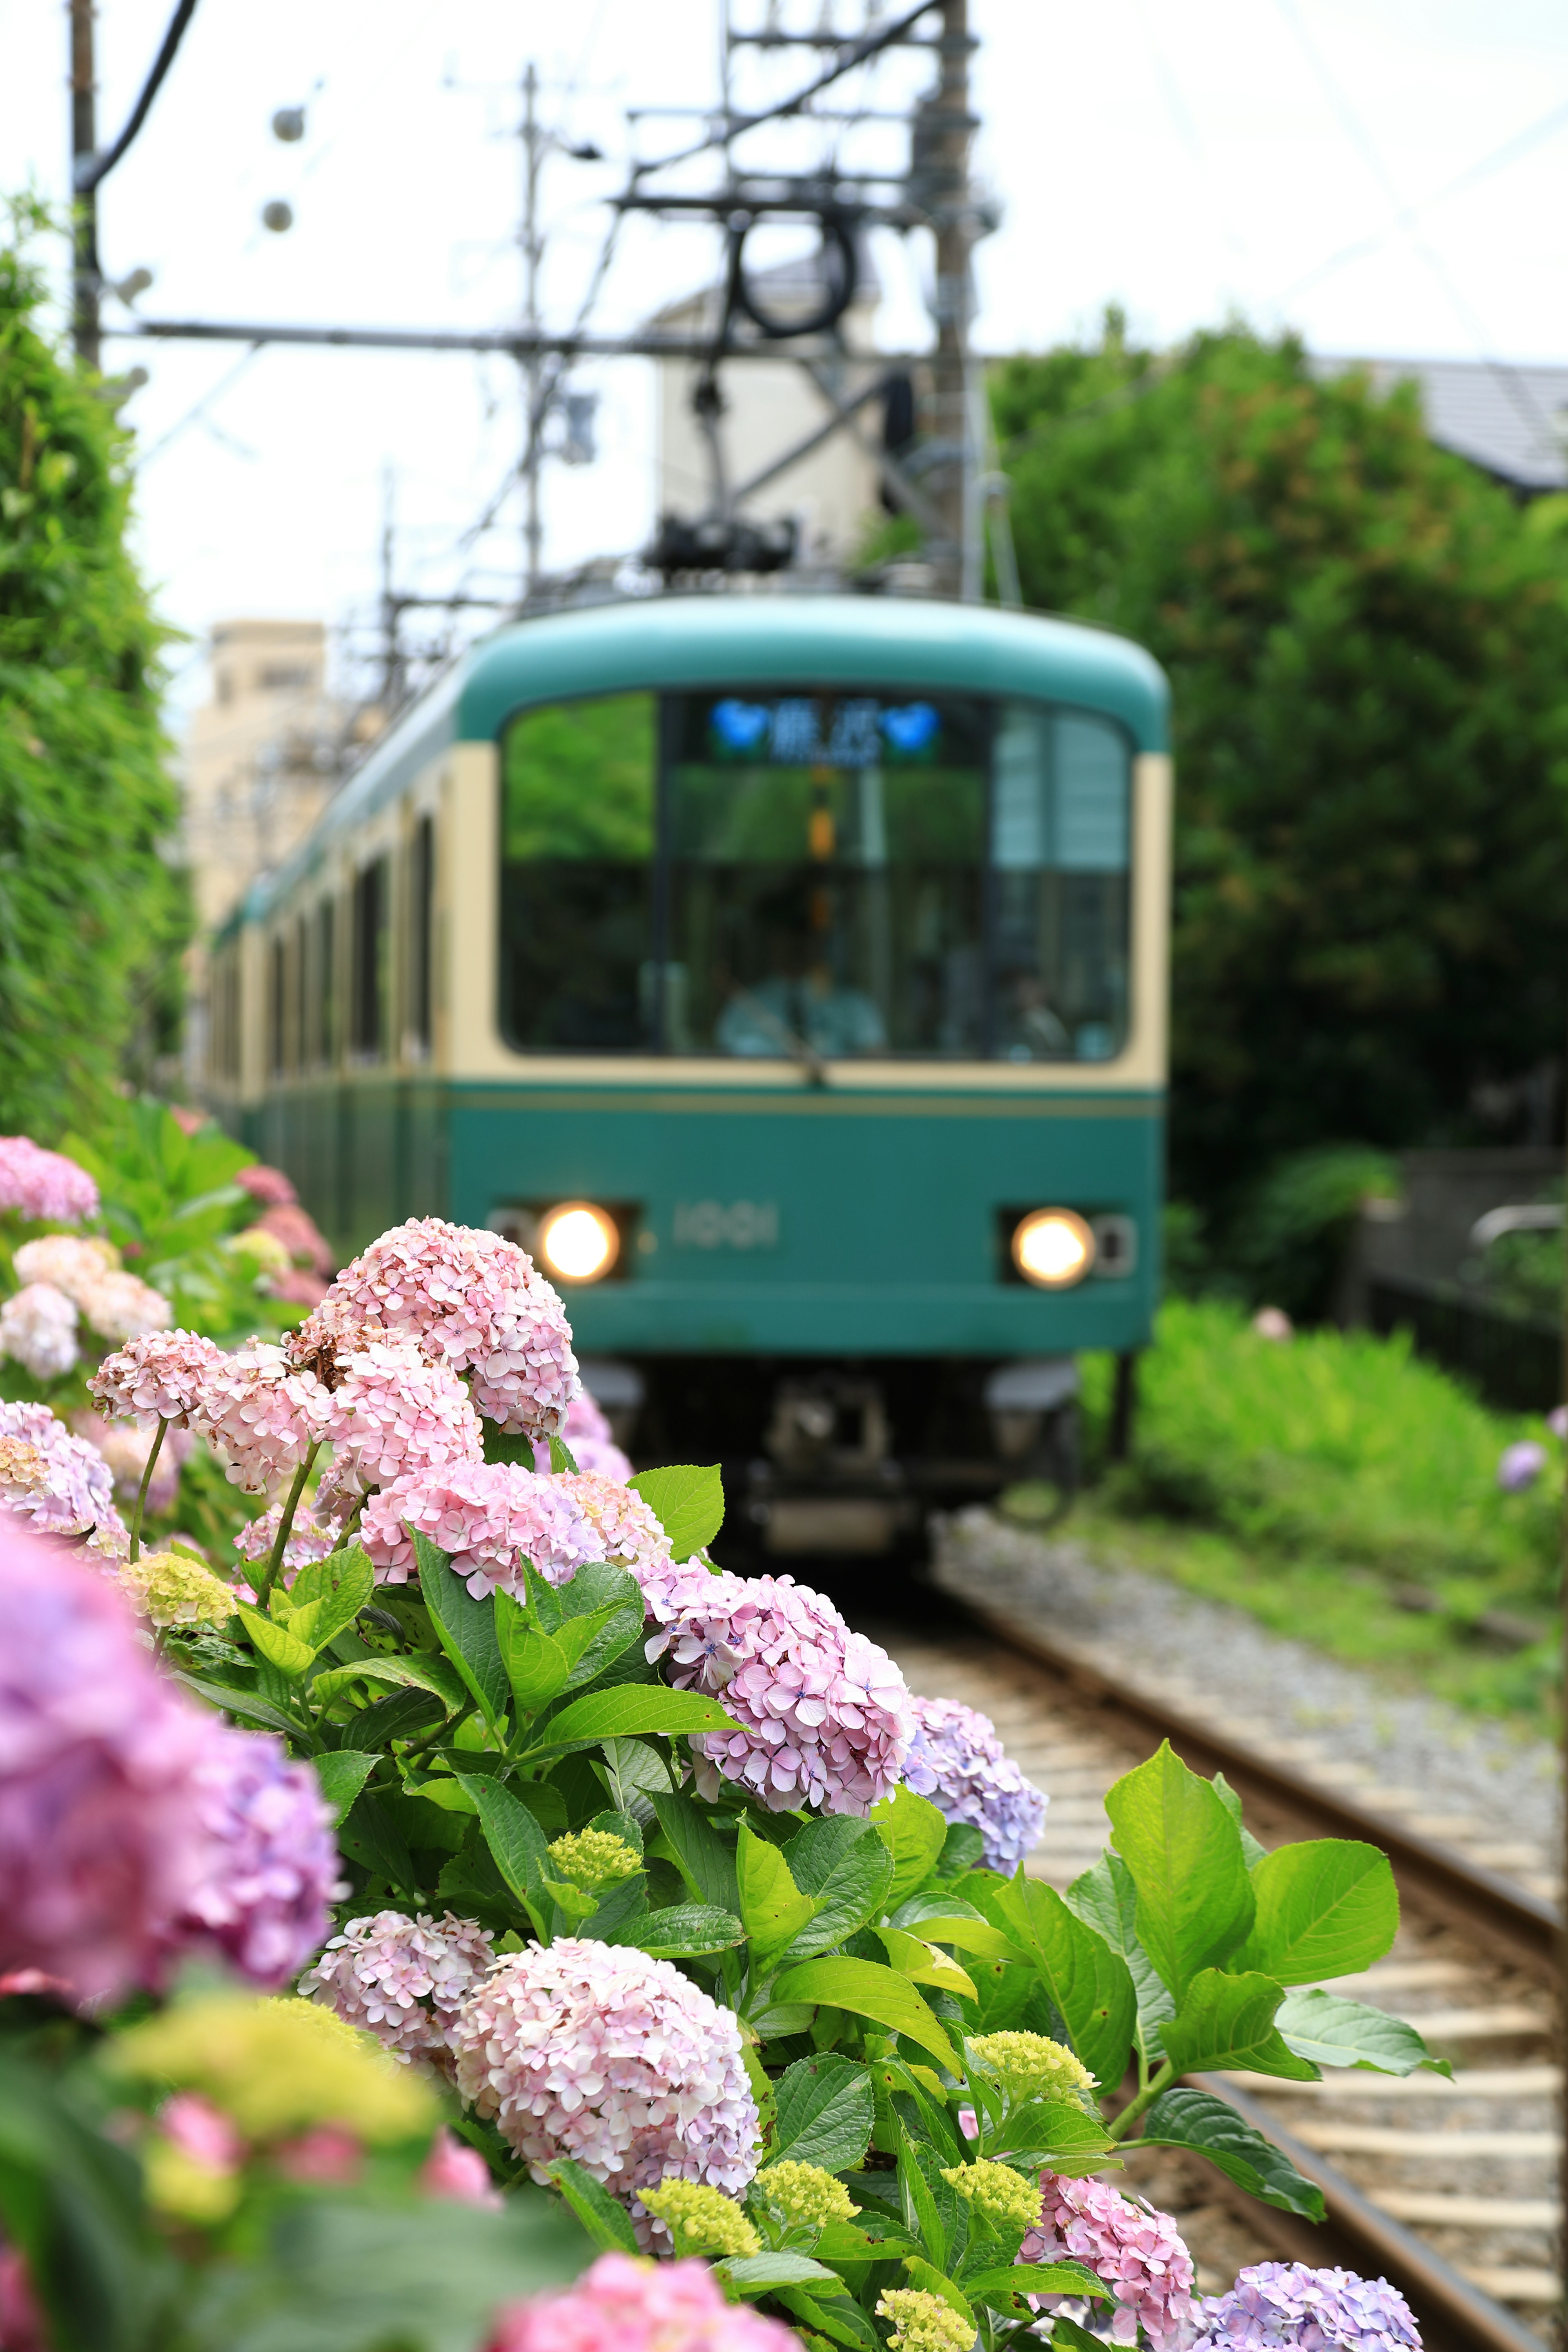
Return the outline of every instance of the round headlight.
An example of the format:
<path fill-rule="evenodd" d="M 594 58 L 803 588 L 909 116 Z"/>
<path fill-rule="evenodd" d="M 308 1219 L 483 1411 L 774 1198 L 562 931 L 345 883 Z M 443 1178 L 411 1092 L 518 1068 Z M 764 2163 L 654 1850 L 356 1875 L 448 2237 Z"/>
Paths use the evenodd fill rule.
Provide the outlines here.
<path fill-rule="evenodd" d="M 1020 1221 L 1012 1236 L 1011 1249 L 1015 1265 L 1026 1282 L 1050 1290 L 1073 1286 L 1090 1271 L 1096 1257 L 1096 1243 L 1090 1227 L 1081 1216 L 1068 1209 L 1048 1208 L 1033 1212 Z"/>
<path fill-rule="evenodd" d="M 575 1202 L 554 1207 L 541 1219 L 538 1230 L 538 1252 L 552 1276 L 570 1282 L 587 1283 L 600 1279 L 612 1269 L 619 1254 L 620 1235 L 615 1222 L 601 1210 L 589 1204 Z"/>

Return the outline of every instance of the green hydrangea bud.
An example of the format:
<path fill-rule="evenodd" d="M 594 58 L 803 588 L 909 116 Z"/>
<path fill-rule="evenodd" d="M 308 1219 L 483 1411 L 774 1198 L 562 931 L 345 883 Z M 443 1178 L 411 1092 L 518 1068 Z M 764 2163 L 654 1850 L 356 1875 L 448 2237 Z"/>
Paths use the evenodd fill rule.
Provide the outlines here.
<path fill-rule="evenodd" d="M 969 2047 L 998 2074 L 1012 2104 L 1017 2104 L 1053 2093 L 1074 2095 L 1097 2088 L 1095 2079 L 1068 2047 L 1048 2038 L 1028 2032 L 1001 2032 L 971 2038 Z"/>
<path fill-rule="evenodd" d="M 236 1613 L 237 1604 L 233 1590 L 201 1562 L 186 1555 L 163 1550 L 143 1555 L 135 1562 L 117 1561 L 114 1580 L 138 1614 L 158 1628 L 200 1624 L 220 1625 Z"/>
<path fill-rule="evenodd" d="M 555 1839 L 547 1850 L 560 1877 L 591 1893 L 626 1878 L 643 1866 L 636 1850 L 614 1832 L 590 1828 Z"/>
<path fill-rule="evenodd" d="M 753 2255 L 761 2250 L 758 2233 L 739 2205 L 710 2186 L 679 2179 L 639 2190 L 639 2200 L 647 2211 L 668 2226 L 677 2255 L 716 2257 Z"/>
<path fill-rule="evenodd" d="M 763 2169 L 753 2185 L 753 2194 L 760 2194 L 786 2224 L 821 2227 L 851 2220 L 861 2209 L 852 2201 L 846 2188 L 826 2170 L 811 2163 L 785 2158 Z"/>
<path fill-rule="evenodd" d="M 1004 2228 L 1028 2229 L 1039 2221 L 1042 2200 L 1038 2183 L 1009 2166 L 984 2159 L 945 2169 L 942 2177 L 989 2220 Z"/>
<path fill-rule="evenodd" d="M 876 2306 L 877 2315 L 891 2323 L 890 2352 L 972 2352 L 975 2330 L 956 2309 L 932 2294 L 915 2288 L 893 2288 L 883 2294 Z"/>

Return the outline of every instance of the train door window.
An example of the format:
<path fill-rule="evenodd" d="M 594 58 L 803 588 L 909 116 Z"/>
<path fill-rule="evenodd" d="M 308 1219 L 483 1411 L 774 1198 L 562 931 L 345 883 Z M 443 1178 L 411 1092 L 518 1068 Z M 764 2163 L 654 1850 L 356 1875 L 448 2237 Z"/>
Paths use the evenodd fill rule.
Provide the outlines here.
<path fill-rule="evenodd" d="M 353 1055 L 365 1061 L 379 1058 L 384 1050 L 389 949 L 390 861 L 384 856 L 363 869 L 354 879 L 353 897 L 350 1042 Z"/>
<path fill-rule="evenodd" d="M 294 926 L 291 946 L 292 984 L 289 1012 L 289 1065 L 296 1072 L 302 1072 L 309 1066 L 310 1054 L 307 1014 L 310 982 L 310 929 L 307 917 L 300 915 Z"/>
<path fill-rule="evenodd" d="M 653 979 L 654 824 L 657 764 L 657 702 L 651 694 L 637 693 L 566 703 L 524 712 L 507 729 L 502 757 L 502 851 L 500 1019 L 507 1041 L 521 1050 L 647 1050 L 657 1043 L 658 990 Z"/>
<path fill-rule="evenodd" d="M 285 938 L 279 934 L 268 941 L 267 952 L 268 967 L 268 1065 L 269 1075 L 275 1078 L 284 1073 L 287 1029 L 287 950 Z"/>
<path fill-rule="evenodd" d="M 315 1066 L 330 1066 L 335 1062 L 337 1046 L 336 1006 L 337 995 L 335 907 L 332 899 L 327 896 L 318 903 L 314 921 L 313 974 L 308 1013 L 310 1035 L 309 1057 Z"/>
<path fill-rule="evenodd" d="M 432 1040 L 431 1006 L 433 903 L 434 899 L 434 822 L 428 814 L 418 819 L 411 839 L 409 859 L 407 996 L 406 1017 L 407 1050 L 412 1057 L 420 1058 L 428 1053 Z"/>
<path fill-rule="evenodd" d="M 673 1050 L 748 1056 L 973 1055 L 981 1050 L 984 1004 L 983 908 L 990 723 L 988 707 L 975 698 L 771 689 L 673 697 L 669 734 L 666 1041 Z"/>
<path fill-rule="evenodd" d="M 995 1052 L 1011 1060 L 1105 1060 L 1121 1049 L 1127 1030 L 1131 773 L 1127 741 L 1114 724 L 1089 714 L 1015 703 L 1002 709 L 995 736 L 992 799 L 994 1032 Z"/>

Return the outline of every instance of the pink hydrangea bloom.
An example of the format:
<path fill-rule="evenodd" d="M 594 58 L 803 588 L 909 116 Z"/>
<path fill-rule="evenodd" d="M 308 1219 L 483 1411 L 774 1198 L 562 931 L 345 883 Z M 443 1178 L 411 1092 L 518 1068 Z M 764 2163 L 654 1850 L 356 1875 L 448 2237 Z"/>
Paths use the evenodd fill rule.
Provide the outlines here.
<path fill-rule="evenodd" d="M 292 1206 L 298 1202 L 298 1194 L 289 1179 L 282 1171 L 258 1161 L 237 1171 L 234 1182 L 268 1208 Z"/>
<path fill-rule="evenodd" d="M 464 1384 L 446 1364 L 429 1361 L 412 1341 L 377 1339 L 349 1354 L 338 1353 L 326 1426 L 333 1449 L 331 1480 L 332 1495 L 357 1498 L 370 1489 L 458 1462 L 483 1462 L 483 1432 Z"/>
<path fill-rule="evenodd" d="M 214 1946 L 253 1983 L 271 1990 L 288 1983 L 321 1948 L 331 1925 L 329 1906 L 343 1890 L 331 1817 L 311 1764 L 289 1759 L 280 1741 L 268 1734 L 234 1729 L 213 1718 L 208 1743 L 195 1768 L 195 1781 L 208 1845 L 197 1885 L 181 1907 L 176 1928 L 184 1943 Z"/>
<path fill-rule="evenodd" d="M 210 1372 L 193 1414 L 193 1425 L 213 1440 L 225 1462 L 227 1479 L 248 1493 L 265 1493 L 275 1478 L 296 1470 L 311 1445 L 325 1438 L 330 1416 L 331 1393 L 312 1373 L 299 1370 L 279 1347 L 253 1339 Z"/>
<path fill-rule="evenodd" d="M 982 1831 L 984 1866 L 1009 1874 L 1039 1840 L 1048 1801 L 1006 1756 L 991 1719 L 958 1702 L 916 1696 L 911 1700 L 917 1726 L 903 1775 L 909 1787 L 935 1804 L 950 1822 L 973 1825 Z"/>
<path fill-rule="evenodd" d="M 201 1885 L 208 1849 L 196 1773 L 222 1725 L 177 1695 L 141 1644 L 131 1612 L 103 1579 L 0 1519 L 0 1972 L 33 1969 L 70 1984 L 82 2001 L 100 2001 L 158 1980 L 170 1948 L 173 1920 Z"/>
<path fill-rule="evenodd" d="M 198 2093 L 184 2092 L 173 2095 L 158 2109 L 157 2121 L 161 2134 L 195 2164 L 218 2176 L 232 2174 L 244 2159 L 244 2142 L 233 2120 Z"/>
<path fill-rule="evenodd" d="M 79 1298 L 83 1315 L 92 1329 L 104 1338 L 121 1340 L 170 1327 L 173 1310 L 167 1298 L 132 1274 L 115 1269 L 81 1286 Z"/>
<path fill-rule="evenodd" d="M 463 2005 L 451 2033 L 458 2093 L 482 2116 L 495 2120 L 502 2135 L 542 2180 L 551 2161 L 570 2156 L 627 2202 L 644 2244 L 668 2234 L 643 2211 L 637 2192 L 668 2179 L 700 2181 L 737 2195 L 755 2174 L 758 2115 L 745 2070 L 737 2020 L 673 1967 L 632 1947 L 561 1937 L 547 1950 L 535 1944 L 500 1961 Z"/>
<path fill-rule="evenodd" d="M 1068 2255 L 1080 2260 L 1112 2290 L 1118 2301 L 1110 2321 L 1110 2339 L 1117 2345 L 1134 2346 L 1142 2325 L 1152 2352 L 1178 2352 L 1191 2342 L 1197 2318 L 1192 2259 L 1170 2216 L 1129 2200 L 1107 2184 L 1091 2179 L 1067 2179 L 1047 2172 L 1041 2175 L 1042 2210 L 1040 2222 L 1025 2236 L 1018 2257 L 1019 2262 L 1047 2263 Z M 1059 2297 L 1038 2298 L 1042 2308 L 1057 2309 Z"/>
<path fill-rule="evenodd" d="M 405 1522 L 445 1551 L 477 1599 L 499 1589 L 525 1601 L 527 1588 L 519 1565 L 525 1559 L 552 1585 L 568 1581 L 581 1563 L 604 1558 L 598 1537 L 563 1480 L 542 1477 L 519 1465 L 491 1465 L 459 1463 L 395 1482 L 369 1499 L 361 1525 L 361 1537 L 383 1582 L 404 1583 L 414 1570 L 415 1552 Z"/>
<path fill-rule="evenodd" d="M 283 1203 L 268 1207 L 258 1221 L 259 1227 L 281 1243 L 296 1265 L 307 1266 L 318 1276 L 331 1276 L 335 1267 L 335 1254 L 309 1213 L 297 1203 Z"/>
<path fill-rule="evenodd" d="M 78 1360 L 77 1330 L 78 1312 L 75 1302 L 49 1283 L 36 1280 L 26 1284 L 0 1306 L 0 1354 L 18 1360 L 33 1378 L 43 1382 L 59 1378 L 74 1367 Z"/>
<path fill-rule="evenodd" d="M 46 1404 L 0 1402 L 0 1439 L 15 1440 L 36 1450 L 43 1464 L 45 1483 L 41 1490 L 9 1492 L 0 1508 L 29 1521 L 39 1533 L 79 1533 L 96 1527 L 101 1532 L 124 1534 L 123 1523 L 113 1501 L 111 1472 L 96 1447 L 71 1434 Z"/>
<path fill-rule="evenodd" d="M 511 1433 L 558 1433 L 577 1383 L 569 1328 L 559 1296 L 536 1272 L 527 1254 L 495 1233 L 428 1218 L 410 1221 L 385 1233 L 338 1276 L 310 1324 L 328 1335 L 374 1323 L 416 1342 L 426 1355 L 472 1375 L 474 1402 L 480 1413 Z"/>
<path fill-rule="evenodd" d="M 599 1475 L 624 1485 L 633 1476 L 631 1462 L 614 1439 L 608 1421 L 592 1395 L 584 1389 L 570 1402 L 560 1434 L 581 1472 Z M 543 1474 L 551 1469 L 548 1439 L 534 1440 L 535 1465 Z"/>
<path fill-rule="evenodd" d="M 600 1556 L 629 1570 L 640 1580 L 679 1574 L 663 1526 L 641 1496 L 610 1475 L 584 1471 L 563 1475 L 556 1482 L 576 1503 L 597 1535 Z"/>
<path fill-rule="evenodd" d="M 25 1136 L 0 1137 L 0 1211 L 17 1211 L 27 1220 L 65 1223 L 83 1222 L 98 1215 L 100 1203 L 96 1184 L 84 1170 L 65 1155 L 44 1150 Z"/>
<path fill-rule="evenodd" d="M 150 1430 L 160 1418 L 184 1429 L 197 1412 L 206 1385 L 218 1374 L 226 1372 L 229 1360 L 212 1339 L 184 1329 L 158 1330 L 132 1337 L 117 1351 L 106 1357 L 86 1385 L 104 1413 L 134 1418 L 142 1428 Z"/>
<path fill-rule="evenodd" d="M 773 1811 L 815 1804 L 828 1812 L 865 1815 L 899 1785 L 915 1727 L 911 1703 L 902 1675 L 882 1649 L 849 1627 L 827 1600 L 787 1577 L 742 1580 L 727 1572 L 715 1575 L 695 1563 L 667 1575 L 640 1575 L 646 1603 L 660 1629 L 647 1644 L 649 1658 L 665 1656 L 668 1679 L 678 1688 L 696 1687 L 718 1696 L 742 1728 L 693 1738 L 700 1785 L 716 1792 L 720 1777 L 742 1783 Z"/>
<path fill-rule="evenodd" d="M 800 2338 L 783 2323 L 757 2312 L 746 2304 L 730 2304 L 707 2263 L 690 2258 L 657 2265 L 619 2252 L 604 2252 L 571 2287 L 502 2310 L 484 2352 L 800 2352 Z"/>
<path fill-rule="evenodd" d="M 302 1567 L 326 1558 L 337 1548 L 340 1538 L 332 1528 L 321 1526 L 311 1512 L 302 1505 L 297 1509 L 285 1547 L 282 1567 L 287 1580 Z M 283 1506 L 280 1502 L 254 1520 L 247 1522 L 233 1538 L 234 1548 L 242 1559 L 259 1563 L 269 1559 L 281 1519 Z"/>
<path fill-rule="evenodd" d="M 400 2059 L 451 2074 L 449 2037 L 462 2002 L 487 1974 L 494 1959 L 492 1938 L 476 1921 L 458 1918 L 449 1911 L 438 1921 L 427 1914 L 413 1918 L 390 1909 L 349 1921 L 342 1933 L 331 1938 L 313 1968 L 300 1980 L 300 1992 L 329 2008 L 351 2024 L 373 2034 Z"/>
<path fill-rule="evenodd" d="M 478 2149 L 458 2139 L 451 2130 L 443 2126 L 437 2130 L 429 2153 L 418 2174 L 418 2186 L 426 2195 L 502 2210 L 503 2200 L 492 2179 L 486 2161 Z"/>
<path fill-rule="evenodd" d="M 112 1244 L 100 1238 L 51 1234 L 20 1244 L 14 1255 L 15 1269 L 19 1283 L 47 1282 L 81 1307 L 88 1289 L 121 1266 L 119 1254 Z"/>

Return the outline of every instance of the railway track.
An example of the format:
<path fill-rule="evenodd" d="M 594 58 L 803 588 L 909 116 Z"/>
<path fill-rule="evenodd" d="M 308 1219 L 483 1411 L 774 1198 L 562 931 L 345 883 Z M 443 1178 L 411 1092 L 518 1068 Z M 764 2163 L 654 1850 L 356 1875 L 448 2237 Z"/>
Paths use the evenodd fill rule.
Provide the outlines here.
<path fill-rule="evenodd" d="M 1060 1888 L 1090 1864 L 1110 1837 L 1103 1797 L 1113 1780 L 1166 1738 L 1196 1770 L 1223 1769 L 1246 1801 L 1249 1825 L 1266 1843 L 1310 1834 L 1362 1837 L 1388 1850 L 1403 1895 L 1404 1922 L 1394 1951 L 1372 1971 L 1332 1987 L 1411 2020 L 1454 2068 L 1453 2084 L 1428 2073 L 1403 2080 L 1356 2071 L 1299 2085 L 1258 2076 L 1215 2077 L 1207 2084 L 1251 2116 L 1323 2189 L 1329 2220 L 1316 2226 L 1258 2205 L 1194 2159 L 1150 2153 L 1133 2177 L 1137 2187 L 1180 2219 L 1206 2292 L 1224 2288 L 1245 2262 L 1301 2259 L 1387 2275 L 1408 2297 L 1430 2352 L 1535 2352 L 1561 2342 L 1562 2281 L 1558 2272 L 1561 2068 L 1554 2056 L 1557 1909 L 1551 1856 L 1479 1816 L 1431 1813 L 1418 1790 L 1386 1788 L 1336 1758 L 1330 1742 L 1294 1738 L 1178 1684 L 1129 1690 L 1090 1654 L 964 1599 L 934 1622 L 874 1628 L 918 1692 L 965 1700 L 993 1717 L 1010 1754 L 1051 1798 L 1043 1840 L 1026 1867 Z"/>

